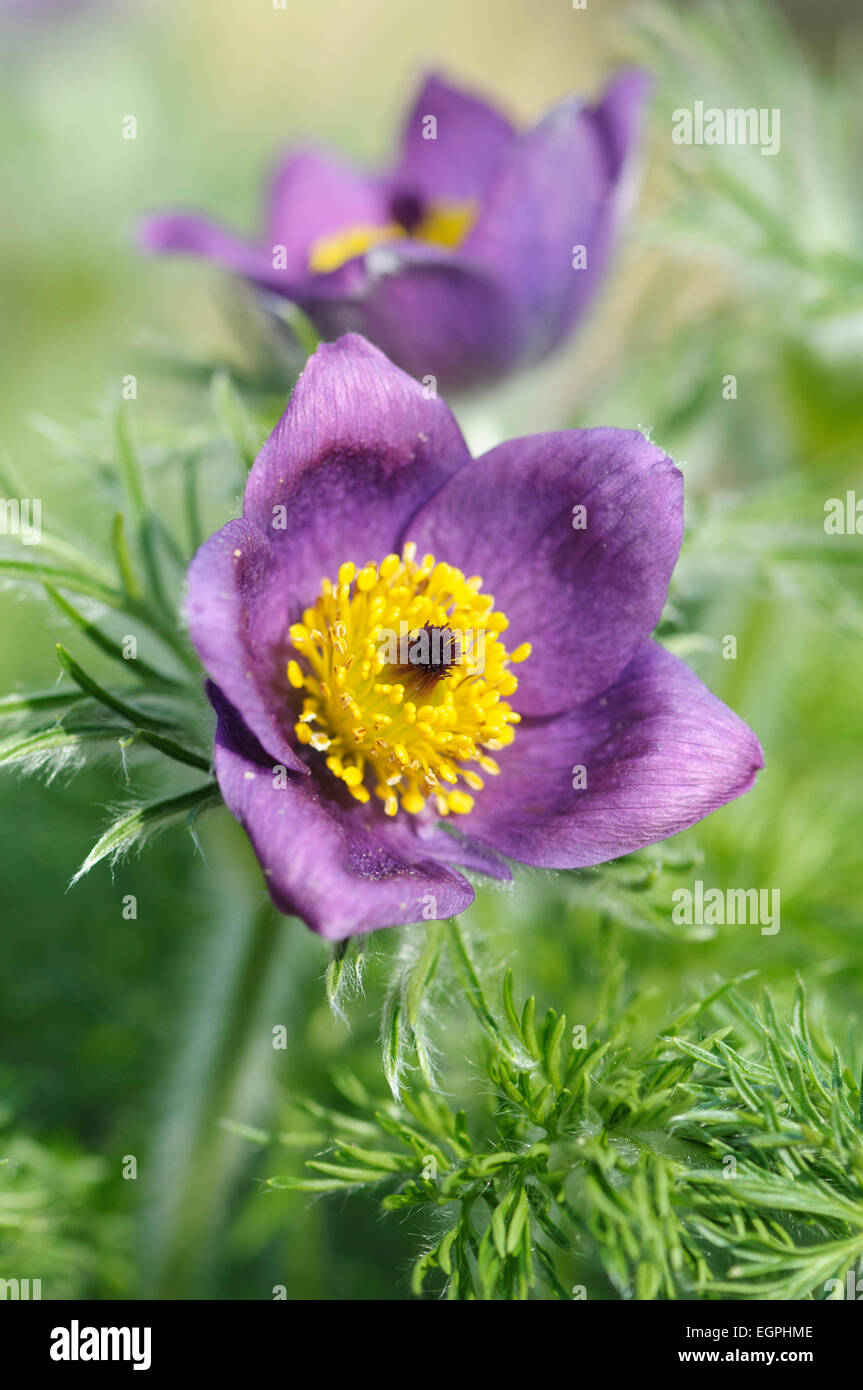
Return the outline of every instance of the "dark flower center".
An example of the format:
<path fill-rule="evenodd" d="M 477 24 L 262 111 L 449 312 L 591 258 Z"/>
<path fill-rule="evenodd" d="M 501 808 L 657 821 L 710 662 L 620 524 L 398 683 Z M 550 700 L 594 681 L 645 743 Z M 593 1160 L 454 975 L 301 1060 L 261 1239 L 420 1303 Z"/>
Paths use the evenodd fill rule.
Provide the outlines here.
<path fill-rule="evenodd" d="M 400 225 L 409 235 L 422 223 L 425 213 L 423 202 L 418 195 L 406 192 L 395 194 L 390 203 L 390 213 L 392 220 Z"/>
<path fill-rule="evenodd" d="M 393 667 L 394 676 L 408 681 L 416 693 L 427 691 L 433 687 L 438 680 L 448 675 L 461 664 L 462 656 L 459 636 L 448 626 L 439 627 L 427 623 L 405 643 L 406 650 L 399 655 L 404 659 Z"/>

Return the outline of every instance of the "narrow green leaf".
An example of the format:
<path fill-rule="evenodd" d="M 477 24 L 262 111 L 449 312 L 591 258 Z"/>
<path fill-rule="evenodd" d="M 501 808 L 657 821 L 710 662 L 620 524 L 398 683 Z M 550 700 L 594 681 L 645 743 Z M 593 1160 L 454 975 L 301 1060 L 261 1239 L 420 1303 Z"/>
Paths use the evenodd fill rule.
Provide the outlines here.
<path fill-rule="evenodd" d="M 83 670 L 62 645 L 58 643 L 56 648 L 60 662 L 64 670 L 86 694 L 112 710 L 135 726 L 146 724 L 164 725 L 165 721 L 137 710 L 118 697 L 107 691 Z"/>
<path fill-rule="evenodd" d="M 541 1059 L 541 1053 L 534 1024 L 536 1004 L 535 996 L 531 996 L 526 1000 L 521 1019 L 521 1033 L 531 1056 L 537 1060 Z"/>
<path fill-rule="evenodd" d="M 116 448 L 127 495 L 134 515 L 139 522 L 146 510 L 145 489 L 137 451 L 132 441 L 127 412 L 121 407 L 117 408 L 114 419 Z"/>
<path fill-rule="evenodd" d="M 90 621 L 51 585 L 46 582 L 45 589 L 48 595 L 61 612 L 101 650 L 113 659 L 121 663 L 128 672 L 139 679 L 153 682 L 161 686 L 172 688 L 182 688 L 179 682 L 163 674 L 140 657 L 132 659 L 124 656 L 122 646 L 102 632 L 98 626 Z"/>
<path fill-rule="evenodd" d="M 34 562 L 0 557 L 0 581 L 6 578 L 14 582 L 43 584 L 47 582 L 73 592 L 92 597 L 114 607 L 122 607 L 123 595 L 105 584 L 80 571 L 47 566 Z"/>
<path fill-rule="evenodd" d="M 508 1216 L 513 1193 L 510 1193 L 499 1202 L 492 1212 L 490 1228 L 494 1244 L 501 1259 L 505 1258 L 507 1245 L 507 1234 Z"/>
<path fill-rule="evenodd" d="M 104 724 L 72 729 L 56 726 L 0 743 L 0 766 L 32 761 L 39 766 L 53 753 L 70 754 L 103 744 L 117 744 L 127 733 L 127 729 Z"/>
<path fill-rule="evenodd" d="M 398 1101 L 401 1090 L 401 1075 L 403 1063 L 402 1040 L 402 1001 L 399 994 L 391 1000 L 382 1020 L 382 1057 L 385 1076 L 394 1099 Z"/>
<path fill-rule="evenodd" d="M 117 569 L 124 590 L 132 598 L 140 598 L 143 591 L 136 575 L 125 531 L 125 519 L 123 513 L 118 511 L 113 518 L 112 529 L 112 548 Z"/>
<path fill-rule="evenodd" d="M 135 740 L 143 742 L 172 759 L 201 771 L 209 773 L 211 769 L 211 760 L 185 748 L 173 739 L 164 737 L 150 730 L 138 729 L 128 742 Z"/>
<path fill-rule="evenodd" d="M 216 414 L 228 437 L 232 442 L 246 470 L 250 469 L 259 451 L 260 443 L 253 435 L 242 401 L 228 373 L 221 370 L 214 375 L 211 388 L 211 400 Z"/>
<path fill-rule="evenodd" d="M 80 702 L 88 697 L 79 687 L 71 689 L 56 688 L 49 691 L 33 692 L 19 695 L 11 694 L 0 698 L 0 719 L 26 713 L 40 713 L 55 709 L 62 709 Z"/>
<path fill-rule="evenodd" d="M 149 836 L 184 818 L 188 820 L 221 802 L 218 784 L 210 782 L 192 791 L 136 808 L 117 819 L 99 839 L 72 880 L 73 885 L 97 864 L 106 858 L 115 859 Z"/>
<path fill-rule="evenodd" d="M 509 1221 L 506 1237 L 506 1253 L 511 1256 L 516 1252 L 522 1240 L 522 1234 L 530 1213 L 530 1206 L 525 1189 L 522 1188 Z"/>

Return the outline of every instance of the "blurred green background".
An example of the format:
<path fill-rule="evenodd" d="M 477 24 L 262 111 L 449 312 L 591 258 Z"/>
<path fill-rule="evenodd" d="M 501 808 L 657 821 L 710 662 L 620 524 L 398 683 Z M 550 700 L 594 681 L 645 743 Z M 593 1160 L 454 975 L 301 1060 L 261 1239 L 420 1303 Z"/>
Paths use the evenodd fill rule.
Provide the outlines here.
<path fill-rule="evenodd" d="M 682 464 L 687 477 L 688 538 L 661 634 L 761 736 L 768 766 L 756 789 L 684 838 L 704 859 L 672 884 L 664 876 L 645 902 L 597 900 L 582 876 L 519 872 L 513 894 L 483 888 L 469 921 L 489 960 L 514 963 L 519 984 L 575 1018 L 589 1017 L 611 955 L 624 960 L 643 1001 L 644 1031 L 710 981 L 754 968 L 785 1000 L 799 970 L 831 1028 L 861 1064 L 856 1030 L 863 981 L 860 739 L 863 672 L 862 537 L 826 537 L 824 501 L 863 483 L 863 232 L 859 101 L 854 101 L 863 37 L 857 4 L 597 5 L 575 12 L 567 0 L 369 0 L 292 0 L 285 12 L 262 0 L 104 3 L 1 22 L 0 141 L 6 188 L 0 238 L 3 325 L 0 442 L 26 496 L 42 497 L 45 522 L 90 549 L 103 547 L 111 510 L 86 465 L 127 373 L 139 378 L 134 420 L 144 440 L 213 429 L 208 367 L 226 364 L 242 379 L 268 351 L 265 331 L 248 298 L 210 266 L 142 258 L 131 241 L 136 217 L 164 206 L 198 207 L 251 234 L 261 213 L 261 183 L 281 149 L 309 138 L 371 164 L 389 156 L 404 106 L 422 73 L 435 67 L 495 98 L 525 123 L 570 90 L 592 94 L 621 63 L 643 62 L 656 78 L 640 200 L 601 298 L 575 343 L 519 383 L 458 407 L 473 442 L 572 423 L 642 427 Z M 382 1093 L 376 1035 L 392 942 L 374 941 L 368 993 L 351 1008 L 352 1031 L 330 1017 L 321 982 L 328 950 L 297 923 L 278 920 L 252 1019 L 235 984 L 249 914 L 269 912 L 244 840 L 222 811 L 201 826 L 204 856 L 176 829 L 110 874 L 104 865 L 69 892 L 66 885 L 127 788 L 118 757 L 69 780 L 0 779 L 0 1035 L 0 1276 L 42 1277 L 46 1296 L 267 1298 L 282 1284 L 289 1298 L 402 1299 L 420 1231 L 358 1197 L 347 1203 L 263 1190 L 258 1179 L 300 1162 L 224 1133 L 220 1117 L 275 1126 L 286 1093 L 329 1099 L 331 1066 L 348 1063 Z M 782 930 L 773 938 L 741 925 L 692 941 L 670 926 L 670 889 L 697 876 L 709 885 L 781 889 Z M 42 600 L 8 589 L 0 592 L 2 691 L 50 686 L 58 673 L 53 643 L 69 634 Z M 670 139 L 671 110 L 694 102 L 782 108 L 782 153 L 772 161 L 751 150 L 677 148 Z M 469 1039 L 457 1014 L 444 1020 L 447 1089 L 469 1108 L 476 1100 Z M 202 489 L 213 528 L 238 509 L 238 475 L 217 449 Z M 232 1048 L 226 1017 L 242 1020 L 229 1086 L 209 1092 L 215 1039 Z M 248 396 L 254 429 L 278 411 L 281 362 L 269 360 L 269 394 Z M 271 1028 L 287 1025 L 287 1050 L 272 1050 Z M 724 635 L 738 637 L 737 661 L 722 659 Z M 138 897 L 137 921 L 122 917 L 125 894 Z M 175 502 L 168 481 L 159 497 L 170 523 Z M 121 138 L 126 115 L 137 117 L 137 140 Z M 737 376 L 737 399 L 722 396 L 726 374 Z M 122 1177 L 128 1155 L 137 1159 L 137 1181 Z"/>

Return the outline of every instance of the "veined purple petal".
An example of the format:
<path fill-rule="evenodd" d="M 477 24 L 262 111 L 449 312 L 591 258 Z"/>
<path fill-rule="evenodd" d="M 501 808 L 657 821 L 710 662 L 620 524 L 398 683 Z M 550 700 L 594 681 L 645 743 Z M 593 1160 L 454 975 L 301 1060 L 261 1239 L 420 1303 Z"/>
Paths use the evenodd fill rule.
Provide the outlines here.
<path fill-rule="evenodd" d="M 394 194 L 413 195 L 423 202 L 442 199 L 467 202 L 481 199 L 505 155 L 515 142 L 515 131 L 506 117 L 483 100 L 450 84 L 437 75 L 430 75 L 421 87 L 407 120 L 403 137 L 401 157 L 392 176 L 391 185 Z"/>
<path fill-rule="evenodd" d="M 215 746 L 215 772 L 227 806 L 249 836 L 263 870 L 271 897 L 280 911 L 301 917 L 313 930 L 327 939 L 338 940 L 381 927 L 449 917 L 469 907 L 474 895 L 469 882 L 423 849 L 420 841 L 401 837 L 396 844 L 390 837 L 379 806 L 343 808 L 335 799 L 323 797 L 314 779 L 275 773 L 273 763 L 220 692 L 211 687 L 209 692 L 218 716 Z"/>
<path fill-rule="evenodd" d="M 463 254 L 497 271 L 509 287 L 518 311 L 522 337 L 521 360 L 530 361 L 544 354 L 566 334 L 594 294 L 607 263 L 621 209 L 623 165 L 634 144 L 648 84 L 645 75 L 631 71 L 612 83 L 597 108 L 586 107 L 575 97 L 557 105 L 536 128 L 520 138 L 504 162 L 485 199 L 479 221 L 463 247 Z"/>
<path fill-rule="evenodd" d="M 395 844 L 405 843 L 412 853 L 421 852 L 445 863 L 458 865 L 462 869 L 508 883 L 512 878 L 511 870 L 499 853 L 462 833 L 460 827 L 450 822 L 447 830 L 439 822 L 421 817 L 406 818 L 402 816 L 388 822 L 388 831 Z"/>
<path fill-rule="evenodd" d="M 618 857 L 684 830 L 751 788 L 764 759 L 759 741 L 743 721 L 709 691 L 686 665 L 653 642 L 646 642 L 612 687 L 580 708 L 549 720 L 529 720 L 520 725 L 515 742 L 497 756 L 502 773 L 488 782 L 465 826 L 465 832 L 505 854 L 531 865 L 555 868 L 587 867 Z M 581 779 L 579 769 L 584 769 L 586 788 L 574 787 Z"/>
<path fill-rule="evenodd" d="M 351 334 L 333 344 L 321 346 L 309 361 L 296 386 L 284 416 L 264 446 L 249 476 L 243 515 L 268 535 L 276 549 L 289 555 L 289 578 L 282 598 L 286 610 L 294 599 L 304 605 L 316 598 L 324 575 L 334 579 L 341 563 L 383 559 L 392 550 L 407 520 L 453 473 L 471 461 L 467 447 L 449 408 L 439 398 L 427 398 L 418 382 L 393 365 L 376 347 Z"/>
<path fill-rule="evenodd" d="M 186 611 L 190 634 L 203 665 L 274 759 L 303 774 L 308 771 L 288 740 L 291 722 L 286 713 L 290 708 L 286 671 L 288 619 L 283 598 L 283 570 L 265 532 L 246 520 L 231 521 L 203 545 L 194 558 L 188 571 Z"/>
<path fill-rule="evenodd" d="M 519 670 L 519 689 L 512 703 L 522 715 L 550 715 L 580 704 L 612 683 L 658 622 L 682 538 L 682 477 L 662 451 L 635 431 L 593 429 L 546 434 L 505 442 L 458 473 L 406 527 L 405 537 L 469 574 L 478 574 L 510 621 L 506 637 L 509 649 L 530 641 L 533 654 Z"/>

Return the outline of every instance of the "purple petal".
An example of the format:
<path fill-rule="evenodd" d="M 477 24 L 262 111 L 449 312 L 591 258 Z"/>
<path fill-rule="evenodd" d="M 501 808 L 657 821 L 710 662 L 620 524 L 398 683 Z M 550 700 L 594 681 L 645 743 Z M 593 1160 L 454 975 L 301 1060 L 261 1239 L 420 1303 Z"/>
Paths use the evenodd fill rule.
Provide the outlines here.
<path fill-rule="evenodd" d="M 309 253 L 315 241 L 323 235 L 335 233 L 356 225 L 383 225 L 390 221 L 386 192 L 382 182 L 324 155 L 313 152 L 301 152 L 288 157 L 276 170 L 271 187 L 267 219 L 268 235 L 273 245 L 285 246 L 285 278 L 293 283 L 309 278 Z"/>
<path fill-rule="evenodd" d="M 509 121 L 493 107 L 475 96 L 450 85 L 438 76 L 432 74 L 421 88 L 406 123 L 400 160 L 392 178 L 393 192 L 417 197 L 421 202 L 436 199 L 467 201 L 482 198 L 503 157 L 514 144 L 515 133 Z M 436 121 L 436 139 L 424 138 L 426 118 L 432 116 Z"/>
<path fill-rule="evenodd" d="M 344 808 L 321 795 L 314 779 L 287 775 L 287 786 L 277 785 L 273 763 L 217 689 L 208 691 L 218 715 L 215 749 L 215 770 L 227 806 L 248 834 L 265 875 L 269 891 L 279 911 L 301 917 L 315 932 L 333 941 L 377 928 L 453 916 L 470 906 L 474 892 L 464 878 L 423 851 L 419 842 L 391 841 L 380 809 L 374 806 Z"/>
<path fill-rule="evenodd" d="M 520 341 L 512 315 L 512 300 L 507 285 L 486 270 L 440 248 L 406 241 L 370 252 L 363 262 L 359 289 L 356 262 L 330 277 L 318 278 L 301 297 L 302 305 L 325 338 L 347 331 L 358 331 L 376 343 L 386 355 L 419 380 L 430 379 L 437 390 L 464 389 L 495 379 L 512 367 L 519 353 Z"/>
<path fill-rule="evenodd" d="M 273 757 L 287 767 L 303 773 L 308 770 L 294 752 L 289 739 L 292 708 L 286 674 L 286 654 L 280 660 L 276 654 L 287 650 L 285 605 L 282 597 L 281 568 L 265 533 L 246 520 L 231 521 L 203 545 L 194 558 L 188 571 L 186 611 L 190 634 L 203 665 L 233 705 L 240 709 L 248 726 Z"/>
<path fill-rule="evenodd" d="M 489 190 L 480 218 L 462 251 L 496 271 L 507 281 L 518 304 L 522 328 L 522 357 L 526 362 L 542 355 L 566 335 L 595 292 L 607 263 L 626 188 L 622 175 L 637 135 L 648 80 L 638 72 L 624 74 L 611 84 L 598 108 L 586 108 L 574 97 L 561 103 L 515 145 Z M 574 268 L 577 247 L 586 248 L 586 268 Z"/>
<path fill-rule="evenodd" d="M 597 127 L 601 131 L 605 144 L 611 176 L 616 178 L 622 171 L 639 137 L 643 115 L 644 105 L 650 92 L 651 80 L 647 73 L 636 69 L 631 69 L 621 73 L 608 84 L 601 101 L 592 114 Z"/>
<path fill-rule="evenodd" d="M 275 289 L 283 284 L 285 275 L 274 270 L 270 250 L 249 245 L 206 218 L 192 214 L 173 213 L 155 216 L 144 221 L 138 228 L 138 239 L 144 249 L 154 254 L 183 253 L 197 256 L 216 262 L 232 271 L 257 283 Z"/>
<path fill-rule="evenodd" d="M 386 824 L 393 842 L 412 848 L 414 853 L 421 851 L 438 861 L 459 866 L 465 870 L 504 882 L 512 881 L 512 873 L 505 861 L 496 851 L 467 837 L 457 825 L 449 824 L 449 830 L 431 819 L 401 815 Z"/>
<path fill-rule="evenodd" d="M 289 555 L 290 590 L 283 595 L 285 607 L 294 596 L 303 606 L 317 597 L 323 575 L 334 579 L 340 564 L 351 560 L 360 565 L 370 560 L 379 561 L 392 550 L 407 520 L 453 473 L 471 461 L 469 452 L 450 410 L 439 398 L 425 398 L 422 387 L 361 337 L 349 335 L 316 351 L 299 379 L 286 411 L 252 468 L 245 495 L 244 516 L 269 535 L 276 549 Z"/>
<path fill-rule="evenodd" d="M 596 429 L 546 434 L 505 442 L 456 475 L 408 525 L 404 536 L 470 575 L 478 574 L 511 623 L 505 639 L 510 650 L 528 640 L 533 654 L 519 669 L 519 689 L 512 703 L 524 715 L 550 715 L 575 706 L 608 687 L 659 621 L 682 536 L 682 477 L 664 453 L 635 431 Z M 575 530 L 576 507 L 585 507 L 586 528 Z"/>
<path fill-rule="evenodd" d="M 586 867 L 618 857 L 682 831 L 751 788 L 764 757 L 753 732 L 676 657 L 648 641 L 611 688 L 581 708 L 548 721 L 527 721 L 519 727 L 514 743 L 498 755 L 501 775 L 488 781 L 465 825 L 467 832 L 503 853 L 532 865 L 554 868 Z M 586 769 L 586 789 L 572 788 L 577 768 Z"/>

